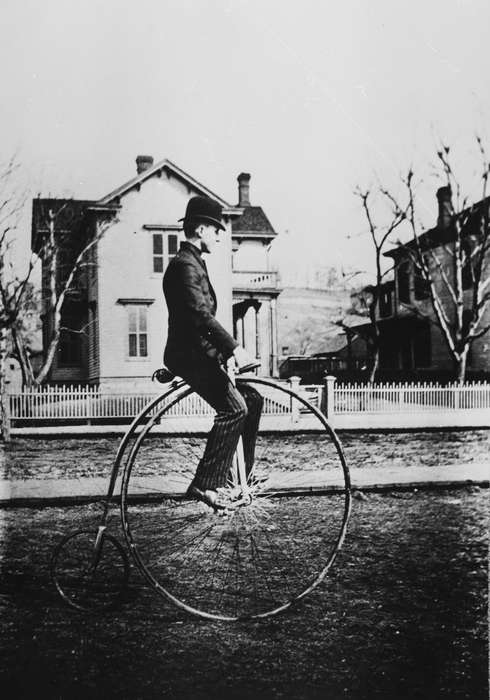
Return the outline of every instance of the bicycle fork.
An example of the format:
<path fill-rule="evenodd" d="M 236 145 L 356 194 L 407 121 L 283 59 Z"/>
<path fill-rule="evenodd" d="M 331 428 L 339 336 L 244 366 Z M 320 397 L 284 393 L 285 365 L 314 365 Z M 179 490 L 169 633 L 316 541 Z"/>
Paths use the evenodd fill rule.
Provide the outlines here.
<path fill-rule="evenodd" d="M 93 576 L 95 573 L 101 558 L 105 532 L 107 528 L 107 524 L 102 524 L 98 526 L 95 542 L 93 546 L 93 552 L 92 561 L 86 573 Z"/>
<path fill-rule="evenodd" d="M 251 493 L 250 486 L 247 479 L 246 469 L 244 456 L 243 441 L 242 437 L 240 436 L 234 457 L 232 474 L 233 484 L 239 487 L 241 490 L 242 497 L 246 503 L 251 502 Z"/>
<path fill-rule="evenodd" d="M 232 477 L 233 486 L 238 486 L 241 490 L 241 492 L 244 503 L 249 503 L 252 499 L 251 492 L 247 477 L 244 453 L 243 439 L 240 435 L 233 460 Z M 229 377 L 234 386 L 236 386 L 235 377 L 235 371 L 230 363 L 227 368 Z"/>

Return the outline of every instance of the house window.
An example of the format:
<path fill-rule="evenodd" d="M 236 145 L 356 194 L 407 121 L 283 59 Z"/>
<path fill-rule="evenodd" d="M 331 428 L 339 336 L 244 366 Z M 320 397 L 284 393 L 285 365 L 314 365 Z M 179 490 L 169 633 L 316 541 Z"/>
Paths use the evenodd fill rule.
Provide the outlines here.
<path fill-rule="evenodd" d="M 148 352 L 147 316 L 147 307 L 142 305 L 128 305 L 127 309 L 128 313 L 128 351 L 129 357 L 148 357 Z"/>
<path fill-rule="evenodd" d="M 416 300 L 423 300 L 429 298 L 430 294 L 429 289 L 429 284 L 420 270 L 416 269 L 414 273 L 414 294 Z"/>
<path fill-rule="evenodd" d="M 88 312 L 88 317 L 89 321 L 88 326 L 89 350 L 89 361 L 94 365 L 96 365 L 98 361 L 98 330 L 97 326 L 98 322 L 97 315 L 97 308 L 95 302 L 91 302 Z"/>
<path fill-rule="evenodd" d="M 415 331 L 413 341 L 414 363 L 414 368 L 426 368 L 431 366 L 431 345 L 430 328 L 426 323 L 422 325 L 418 325 Z"/>
<path fill-rule="evenodd" d="M 405 261 L 399 265 L 397 272 L 398 286 L 398 298 L 400 303 L 410 303 L 410 265 L 409 261 Z"/>
<path fill-rule="evenodd" d="M 89 249 L 88 256 L 88 261 L 89 279 L 92 284 L 97 280 L 97 252 L 95 246 L 93 246 Z"/>
<path fill-rule="evenodd" d="M 79 305 L 65 301 L 65 307 L 62 315 L 60 336 L 58 348 L 58 365 L 61 367 L 78 367 L 81 363 L 81 325 L 82 321 L 81 312 Z"/>
<path fill-rule="evenodd" d="M 473 278 L 472 257 L 472 253 L 475 253 L 471 240 L 465 239 L 462 243 L 463 251 L 464 255 L 463 259 L 462 272 L 462 283 L 464 291 L 473 287 Z"/>
<path fill-rule="evenodd" d="M 390 316 L 392 312 L 391 301 L 391 291 L 387 289 L 382 289 L 381 292 L 379 302 L 379 312 L 381 317 L 386 317 Z"/>
<path fill-rule="evenodd" d="M 162 273 L 172 258 L 176 255 L 178 248 L 178 235 L 174 233 L 157 232 L 152 234 L 153 273 Z"/>
<path fill-rule="evenodd" d="M 398 357 L 396 341 L 388 334 L 387 336 L 381 338 L 379 353 L 379 357 L 380 367 L 383 369 L 387 369 L 398 368 Z"/>

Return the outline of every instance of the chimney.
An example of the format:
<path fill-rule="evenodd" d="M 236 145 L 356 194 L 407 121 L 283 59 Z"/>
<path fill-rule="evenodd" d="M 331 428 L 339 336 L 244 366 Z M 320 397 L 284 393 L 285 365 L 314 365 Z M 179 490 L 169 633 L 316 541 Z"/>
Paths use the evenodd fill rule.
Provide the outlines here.
<path fill-rule="evenodd" d="M 250 196 L 249 198 L 250 181 L 251 175 L 247 173 L 241 173 L 237 178 L 239 185 L 238 192 L 239 190 L 239 199 L 238 206 L 243 207 L 250 206 Z"/>
<path fill-rule="evenodd" d="M 446 229 L 450 226 L 452 217 L 454 212 L 452 202 L 452 193 L 450 185 L 444 186 L 438 189 L 436 194 L 438 202 L 438 212 L 437 227 L 441 229 Z"/>
<path fill-rule="evenodd" d="M 153 166 L 154 160 L 152 156 L 146 155 L 138 155 L 136 158 L 137 173 L 138 175 L 145 171 L 149 169 Z"/>

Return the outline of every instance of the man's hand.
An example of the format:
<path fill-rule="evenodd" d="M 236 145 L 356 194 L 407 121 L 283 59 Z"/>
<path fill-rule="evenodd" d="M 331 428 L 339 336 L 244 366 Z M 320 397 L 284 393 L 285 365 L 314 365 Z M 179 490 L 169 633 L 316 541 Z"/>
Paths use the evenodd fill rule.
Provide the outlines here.
<path fill-rule="evenodd" d="M 233 358 L 235 362 L 237 369 L 240 371 L 249 366 L 252 368 L 253 366 L 257 366 L 258 363 L 256 359 L 249 354 L 243 347 L 239 346 L 235 348 L 233 354 Z"/>

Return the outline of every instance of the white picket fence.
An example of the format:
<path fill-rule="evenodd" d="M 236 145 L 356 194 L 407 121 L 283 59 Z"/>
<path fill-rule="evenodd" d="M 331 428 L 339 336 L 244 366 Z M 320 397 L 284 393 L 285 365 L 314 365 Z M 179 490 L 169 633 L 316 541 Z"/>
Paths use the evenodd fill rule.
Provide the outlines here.
<path fill-rule="evenodd" d="M 431 383 L 415 383 L 395 384 L 361 385 L 356 384 L 335 386 L 334 393 L 334 414 L 362 413 L 416 413 L 428 411 L 443 411 L 473 409 L 484 410 L 490 410 L 490 384 L 478 382 L 464 385 L 452 384 L 443 386 Z"/>
<path fill-rule="evenodd" d="M 10 410 L 11 420 L 25 421 L 48 420 L 67 421 L 117 417 L 122 418 L 131 418 L 138 414 L 155 394 L 102 394 L 97 387 L 87 386 L 43 386 L 38 388 L 32 388 L 10 396 Z"/>
<path fill-rule="evenodd" d="M 325 411 L 330 420 L 337 416 L 376 414 L 418 414 L 422 412 L 450 412 L 471 410 L 490 411 L 490 383 L 473 383 L 462 386 L 456 385 L 419 384 L 337 385 L 331 381 L 327 386 L 317 385 L 301 385 L 285 382 L 284 386 L 292 386 L 315 406 Z M 152 393 L 123 394 L 105 393 L 97 387 L 87 386 L 45 386 L 10 395 L 10 408 L 11 420 L 16 423 L 33 423 L 37 421 L 77 422 L 88 422 L 111 419 L 130 419 L 139 413 L 156 394 Z M 179 416 L 202 417 L 212 415 L 213 411 L 203 399 L 193 393 L 171 408 L 170 415 Z M 280 401 L 274 391 L 269 395 L 265 390 L 264 415 L 285 415 L 302 409 L 289 400 L 285 393 Z"/>
<path fill-rule="evenodd" d="M 73 420 L 80 421 L 95 421 L 104 419 L 132 419 L 158 394 L 154 393 L 122 394 L 109 394 L 101 392 L 97 386 L 44 386 L 26 390 L 20 393 L 10 395 L 10 416 L 12 421 L 30 422 L 55 420 L 60 422 Z M 171 407 L 165 415 L 172 416 L 204 417 L 215 414 L 213 410 L 198 394 L 190 394 Z M 284 393 L 282 401 L 277 401 L 277 395 L 268 396 L 266 393 L 263 411 L 264 415 L 284 415 L 292 412 L 292 405 Z M 318 403 L 318 392 L 316 399 Z"/>

